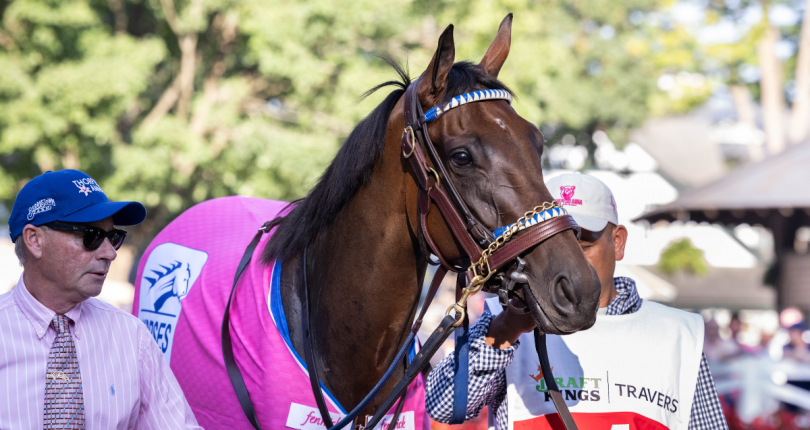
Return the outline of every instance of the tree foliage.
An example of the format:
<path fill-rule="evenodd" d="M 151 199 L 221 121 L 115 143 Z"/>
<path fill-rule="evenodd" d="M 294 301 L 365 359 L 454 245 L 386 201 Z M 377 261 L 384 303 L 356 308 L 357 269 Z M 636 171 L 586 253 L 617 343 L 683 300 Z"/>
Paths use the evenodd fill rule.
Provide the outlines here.
<path fill-rule="evenodd" d="M 181 211 L 208 198 L 237 194 L 288 200 L 302 196 L 321 172 L 352 127 L 381 99 L 379 94 L 357 104 L 357 97 L 374 84 L 389 79 L 393 73 L 373 53 L 383 53 L 408 62 L 414 76 L 427 65 L 441 31 L 449 22 L 456 25 L 457 59 L 480 60 L 505 13 L 515 12 L 512 53 L 500 76 L 519 96 L 516 108 L 524 117 L 544 128 L 553 144 L 563 131 L 589 136 L 598 128 L 620 136 L 647 116 L 656 92 L 655 81 L 671 53 L 684 48 L 684 36 L 667 43 L 673 29 L 652 25 L 642 18 L 664 6 L 661 0 L 492 1 L 362 0 L 259 1 L 247 0 L 0 0 L 0 198 L 9 208 L 21 185 L 47 169 L 78 168 L 95 177 L 112 198 L 143 201 L 150 215 L 135 237 L 146 241 Z"/>
<path fill-rule="evenodd" d="M 658 269 L 663 273 L 671 275 L 677 272 L 684 272 L 696 275 L 705 275 L 708 271 L 708 266 L 705 260 L 703 251 L 695 247 L 687 237 L 673 242 L 662 251 L 658 266 Z"/>

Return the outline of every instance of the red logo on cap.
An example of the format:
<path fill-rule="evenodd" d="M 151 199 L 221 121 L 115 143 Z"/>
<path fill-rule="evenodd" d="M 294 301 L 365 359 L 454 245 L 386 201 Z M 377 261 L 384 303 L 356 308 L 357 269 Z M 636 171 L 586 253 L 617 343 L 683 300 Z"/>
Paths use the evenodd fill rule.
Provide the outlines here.
<path fill-rule="evenodd" d="M 573 185 L 564 185 L 560 187 L 560 192 L 561 198 L 556 200 L 562 205 L 565 206 L 575 206 L 583 204 L 581 199 L 573 199 L 576 187 Z"/>

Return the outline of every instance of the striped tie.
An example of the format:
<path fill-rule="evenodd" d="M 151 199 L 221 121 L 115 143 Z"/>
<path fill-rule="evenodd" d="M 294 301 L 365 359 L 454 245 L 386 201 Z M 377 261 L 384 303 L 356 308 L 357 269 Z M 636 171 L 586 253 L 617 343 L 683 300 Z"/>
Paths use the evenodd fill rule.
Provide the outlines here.
<path fill-rule="evenodd" d="M 57 333 L 49 355 L 46 378 L 44 424 L 44 429 L 85 429 L 82 383 L 75 345 L 71 336 L 69 325 L 70 319 L 64 315 L 56 315 L 53 319 L 51 324 Z"/>

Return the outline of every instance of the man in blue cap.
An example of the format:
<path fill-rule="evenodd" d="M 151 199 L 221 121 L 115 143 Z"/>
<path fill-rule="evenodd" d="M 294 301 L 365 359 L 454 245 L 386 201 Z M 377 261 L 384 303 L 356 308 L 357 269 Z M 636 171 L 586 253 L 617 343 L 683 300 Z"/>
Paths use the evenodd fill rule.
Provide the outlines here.
<path fill-rule="evenodd" d="M 0 350 L 0 429 L 24 428 L 95 429 L 122 428 L 135 429 L 150 428 L 199 429 L 196 420 L 174 376 L 149 332 L 140 320 L 127 313 L 93 298 L 100 293 L 109 268 L 126 236 L 126 231 L 114 227 L 142 223 L 147 213 L 139 202 L 110 202 L 94 179 L 76 169 L 44 173 L 28 182 L 17 196 L 9 221 L 9 232 L 24 271 L 14 290 L 0 296 Z"/>

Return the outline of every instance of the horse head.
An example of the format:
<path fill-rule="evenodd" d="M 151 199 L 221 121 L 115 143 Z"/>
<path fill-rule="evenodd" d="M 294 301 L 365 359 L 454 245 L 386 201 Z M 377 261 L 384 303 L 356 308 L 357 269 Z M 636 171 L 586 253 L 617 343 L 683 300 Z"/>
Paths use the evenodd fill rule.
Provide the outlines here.
<path fill-rule="evenodd" d="M 178 299 L 183 299 L 187 295 L 190 288 L 189 282 L 191 278 L 190 264 L 186 262 L 185 267 L 178 268 L 173 283 L 173 291 L 174 295 L 178 297 Z"/>
<path fill-rule="evenodd" d="M 426 128 L 448 177 L 442 179 L 453 183 L 474 217 L 490 231 L 513 223 L 527 211 L 546 202 L 554 201 L 544 183 L 541 162 L 544 139 L 538 128 L 518 114 L 507 100 L 491 100 L 484 102 L 474 102 L 455 109 L 447 110 Z M 594 268 L 585 259 L 574 232 L 568 229 L 523 252 L 528 283 L 524 290 L 526 302 L 541 330 L 547 333 L 564 334 L 588 328 L 595 322 L 600 292 L 600 284 Z M 444 105 L 453 97 L 472 91 L 491 89 L 509 90 L 496 79 L 510 51 L 512 14 L 502 21 L 496 37 L 479 64 L 456 63 L 452 24 L 439 37 L 438 47 L 430 63 L 418 81 L 417 94 L 424 111 Z M 438 209 L 428 211 L 428 227 L 439 251 L 449 259 L 462 259 L 465 255 L 458 239 L 454 237 Z M 403 102 L 394 109 L 389 125 L 396 129 L 404 123 Z M 399 134 L 389 133 L 387 149 L 400 146 Z M 407 171 L 410 166 L 403 163 Z"/>

